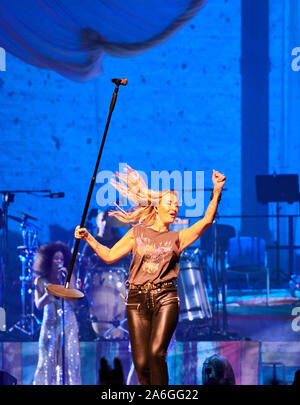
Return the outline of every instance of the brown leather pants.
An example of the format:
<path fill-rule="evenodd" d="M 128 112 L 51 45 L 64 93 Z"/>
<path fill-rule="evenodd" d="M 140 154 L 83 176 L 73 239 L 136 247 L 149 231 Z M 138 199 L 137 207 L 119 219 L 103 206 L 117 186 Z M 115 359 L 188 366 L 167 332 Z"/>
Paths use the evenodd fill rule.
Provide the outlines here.
<path fill-rule="evenodd" d="M 145 385 L 167 385 L 169 378 L 166 358 L 167 350 L 178 321 L 179 309 L 179 300 L 176 286 L 168 286 L 157 289 L 147 291 L 139 290 L 129 290 L 127 305 L 127 317 L 132 356 L 135 368 L 140 384 Z"/>

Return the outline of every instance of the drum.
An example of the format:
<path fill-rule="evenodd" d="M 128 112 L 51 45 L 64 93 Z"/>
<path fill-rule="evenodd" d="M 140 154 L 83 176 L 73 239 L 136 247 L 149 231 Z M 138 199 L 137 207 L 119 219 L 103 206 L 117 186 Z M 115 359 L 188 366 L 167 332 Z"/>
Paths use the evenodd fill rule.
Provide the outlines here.
<path fill-rule="evenodd" d="M 88 303 L 90 318 L 93 330 L 98 337 L 109 339 L 120 339 L 127 338 L 127 332 L 124 326 L 126 319 L 126 306 L 121 294 L 125 297 L 126 293 L 125 283 L 127 278 L 126 270 L 122 267 L 106 266 L 108 267 L 97 267 L 89 270 L 86 276 L 84 284 L 84 288 L 88 299 Z"/>
<path fill-rule="evenodd" d="M 206 287 L 201 275 L 201 264 L 193 260 L 190 260 L 188 256 L 183 256 L 183 257 L 179 265 L 180 268 L 178 280 L 178 292 L 180 300 L 180 310 L 179 321 L 192 321 L 196 319 L 212 319 L 212 313 Z"/>

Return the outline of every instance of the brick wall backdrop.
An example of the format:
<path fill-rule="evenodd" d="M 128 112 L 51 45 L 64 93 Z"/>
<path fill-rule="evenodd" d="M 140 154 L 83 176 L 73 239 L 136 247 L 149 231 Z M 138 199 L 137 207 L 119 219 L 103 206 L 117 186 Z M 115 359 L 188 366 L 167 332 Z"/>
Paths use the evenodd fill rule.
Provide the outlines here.
<path fill-rule="evenodd" d="M 108 108 L 114 87 L 110 81 L 111 77 L 128 77 L 128 86 L 120 89 L 100 166 L 102 170 L 117 170 L 120 162 L 126 162 L 135 168 L 150 174 L 150 170 L 205 170 L 205 186 L 211 187 L 211 172 L 213 168 L 227 173 L 229 193 L 222 203 L 222 210 L 239 213 L 240 195 L 240 76 L 239 67 L 240 45 L 240 11 L 238 1 L 209 1 L 199 15 L 165 44 L 141 56 L 123 59 L 106 57 L 104 61 L 104 75 L 85 84 L 72 82 L 54 73 L 32 67 L 7 54 L 6 72 L 1 72 L 0 81 L 1 104 L 0 115 L 1 135 L 0 139 L 1 157 L 1 189 L 48 189 L 65 192 L 65 199 L 45 199 L 22 194 L 17 196 L 9 209 L 10 214 L 17 215 L 17 211 L 22 211 L 37 217 L 42 228 L 38 236 L 43 243 L 57 236 L 51 229 L 55 225 L 69 231 L 80 221 L 90 181 L 108 113 Z M 18 232 L 18 224 L 10 220 L 10 231 Z M 91 207 L 96 206 L 96 199 L 92 198 Z"/>

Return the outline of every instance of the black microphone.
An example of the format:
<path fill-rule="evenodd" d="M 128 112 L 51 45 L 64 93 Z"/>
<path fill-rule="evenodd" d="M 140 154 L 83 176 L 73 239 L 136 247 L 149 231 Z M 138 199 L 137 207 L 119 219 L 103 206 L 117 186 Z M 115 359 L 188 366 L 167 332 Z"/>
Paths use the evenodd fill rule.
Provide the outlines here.
<path fill-rule="evenodd" d="M 61 273 L 62 281 L 64 281 L 64 280 L 67 275 L 67 273 L 65 267 L 61 264 L 59 265 L 58 266 L 58 272 Z"/>
<path fill-rule="evenodd" d="M 112 82 L 116 84 L 117 85 L 125 85 L 123 86 L 127 85 L 128 81 L 126 78 L 120 79 L 115 79 L 117 78 L 113 79 L 112 78 Z"/>
<path fill-rule="evenodd" d="M 56 193 L 50 193 L 49 196 L 51 198 L 63 198 L 64 196 L 64 192 L 58 192 Z"/>

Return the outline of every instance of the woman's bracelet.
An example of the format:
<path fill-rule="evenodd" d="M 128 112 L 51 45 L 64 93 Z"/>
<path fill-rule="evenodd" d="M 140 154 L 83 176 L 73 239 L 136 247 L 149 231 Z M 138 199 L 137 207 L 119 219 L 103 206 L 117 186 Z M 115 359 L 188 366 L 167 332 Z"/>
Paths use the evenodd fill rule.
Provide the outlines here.
<path fill-rule="evenodd" d="M 214 196 L 214 191 L 212 191 L 210 198 L 210 200 L 212 200 Z M 221 191 L 219 197 L 218 195 L 218 200 L 216 201 L 220 202 L 221 200 Z"/>

